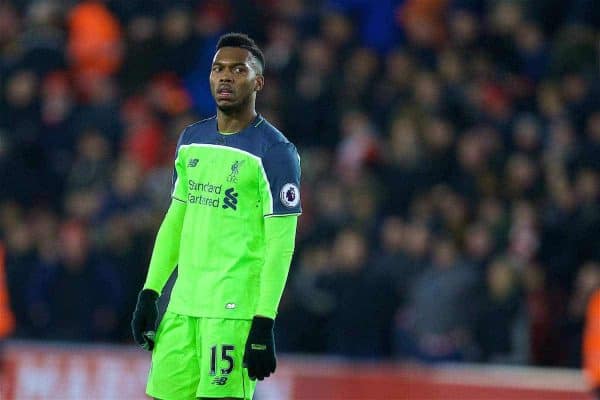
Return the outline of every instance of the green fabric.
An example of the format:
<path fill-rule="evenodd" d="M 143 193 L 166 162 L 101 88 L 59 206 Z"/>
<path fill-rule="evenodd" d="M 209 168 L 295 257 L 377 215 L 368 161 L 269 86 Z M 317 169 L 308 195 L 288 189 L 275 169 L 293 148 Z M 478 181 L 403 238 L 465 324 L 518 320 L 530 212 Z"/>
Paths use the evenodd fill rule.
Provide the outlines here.
<path fill-rule="evenodd" d="M 280 216 L 266 218 L 264 223 L 265 239 L 267 245 L 264 265 L 261 271 L 259 297 L 255 313 L 256 315 L 265 316 L 274 320 L 287 278 L 292 257 L 294 250 L 297 221 L 298 216 Z"/>
<path fill-rule="evenodd" d="M 249 320 L 205 318 L 192 317 L 167 311 L 157 331 L 155 348 L 152 354 L 152 364 L 149 374 L 146 393 L 153 398 L 168 399 L 227 398 L 251 399 L 257 382 L 249 379 L 246 368 L 243 368 L 243 353 L 251 324 Z"/>
<path fill-rule="evenodd" d="M 260 158 L 250 153 L 231 147 L 207 144 L 180 145 L 175 163 L 177 178 L 174 184 L 173 197 L 187 203 L 181 234 L 178 263 L 178 277 L 171 295 L 169 310 L 181 314 L 199 317 L 250 319 L 255 315 L 260 290 L 266 290 L 266 295 L 262 301 L 264 311 L 272 315 L 274 307 L 273 300 L 279 297 L 281 270 L 276 264 L 286 259 L 289 255 L 269 255 L 265 233 L 265 216 L 273 214 L 273 202 L 270 185 Z M 266 289 L 261 282 L 263 267 L 268 262 L 266 281 L 276 285 L 274 289 Z M 278 256 L 282 260 L 274 261 Z"/>
<path fill-rule="evenodd" d="M 186 203 L 173 199 L 171 204 L 165 216 L 157 235 L 148 271 L 144 289 L 151 289 L 160 294 L 170 276 L 177 265 L 182 228 L 186 209 Z"/>

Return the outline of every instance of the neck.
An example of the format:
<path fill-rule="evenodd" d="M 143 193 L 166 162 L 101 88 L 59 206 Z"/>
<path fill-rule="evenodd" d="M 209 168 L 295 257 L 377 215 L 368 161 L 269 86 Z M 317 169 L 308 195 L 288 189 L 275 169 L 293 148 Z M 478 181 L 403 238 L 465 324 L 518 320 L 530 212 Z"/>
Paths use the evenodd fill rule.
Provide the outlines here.
<path fill-rule="evenodd" d="M 257 114 L 254 107 L 245 107 L 244 109 L 237 111 L 223 111 L 217 108 L 217 124 L 219 132 L 226 133 L 232 133 L 241 131 L 245 128 L 256 118 Z"/>

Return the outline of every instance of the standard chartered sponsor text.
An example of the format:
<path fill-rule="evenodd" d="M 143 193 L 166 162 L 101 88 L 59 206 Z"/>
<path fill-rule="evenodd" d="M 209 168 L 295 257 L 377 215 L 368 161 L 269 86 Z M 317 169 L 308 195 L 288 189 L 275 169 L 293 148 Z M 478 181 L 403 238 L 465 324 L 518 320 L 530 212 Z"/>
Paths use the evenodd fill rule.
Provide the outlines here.
<path fill-rule="evenodd" d="M 209 182 L 200 182 L 189 180 L 188 183 L 188 203 L 214 207 L 219 207 L 220 201 L 219 195 L 222 189 L 222 185 L 216 185 Z"/>

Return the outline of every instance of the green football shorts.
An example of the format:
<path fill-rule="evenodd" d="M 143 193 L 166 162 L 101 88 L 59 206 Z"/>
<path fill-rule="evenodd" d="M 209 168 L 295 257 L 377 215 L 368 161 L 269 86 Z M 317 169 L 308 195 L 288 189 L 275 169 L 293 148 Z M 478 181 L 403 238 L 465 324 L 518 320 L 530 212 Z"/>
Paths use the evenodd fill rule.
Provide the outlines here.
<path fill-rule="evenodd" d="M 166 311 L 157 331 L 155 343 L 146 391 L 149 396 L 165 400 L 174 400 L 195 399 L 199 397 L 215 398 L 230 397 L 251 400 L 257 382 L 249 379 L 247 369 L 243 367 L 242 363 L 245 344 L 251 324 L 251 320 L 224 319 L 191 317 Z"/>

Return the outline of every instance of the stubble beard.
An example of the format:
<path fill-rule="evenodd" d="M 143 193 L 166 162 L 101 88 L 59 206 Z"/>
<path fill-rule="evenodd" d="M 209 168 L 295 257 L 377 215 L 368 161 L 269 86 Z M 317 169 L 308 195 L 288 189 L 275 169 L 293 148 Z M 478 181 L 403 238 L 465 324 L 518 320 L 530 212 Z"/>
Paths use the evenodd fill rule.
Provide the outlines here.
<path fill-rule="evenodd" d="M 245 110 L 251 100 L 251 95 L 249 95 L 237 102 L 231 104 L 221 105 L 217 103 L 217 107 L 219 111 L 220 111 L 226 115 L 231 116 L 238 114 Z"/>

